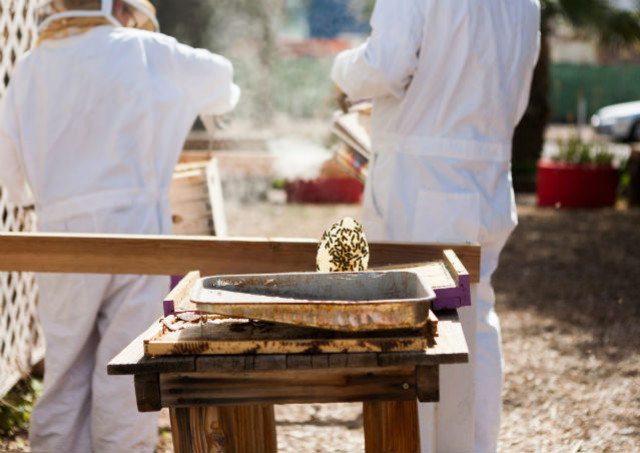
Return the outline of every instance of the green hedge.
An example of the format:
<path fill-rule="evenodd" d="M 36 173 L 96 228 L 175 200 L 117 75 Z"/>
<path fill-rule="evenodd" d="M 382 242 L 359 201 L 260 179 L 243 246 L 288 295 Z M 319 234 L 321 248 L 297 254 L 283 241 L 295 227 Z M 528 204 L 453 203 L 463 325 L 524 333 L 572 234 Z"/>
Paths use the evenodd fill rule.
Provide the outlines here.
<path fill-rule="evenodd" d="M 587 99 L 587 120 L 601 107 L 612 104 L 631 101 L 640 100 L 640 64 L 602 65 L 556 63 L 551 66 L 551 90 L 552 122 L 566 122 L 571 118 L 576 122 L 578 99 L 581 93 Z"/>

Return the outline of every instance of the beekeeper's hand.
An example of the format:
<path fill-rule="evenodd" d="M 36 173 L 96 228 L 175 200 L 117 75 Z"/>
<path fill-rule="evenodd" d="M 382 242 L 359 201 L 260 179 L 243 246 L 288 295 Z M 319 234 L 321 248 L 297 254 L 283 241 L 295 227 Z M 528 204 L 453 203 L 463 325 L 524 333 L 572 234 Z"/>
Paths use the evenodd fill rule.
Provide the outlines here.
<path fill-rule="evenodd" d="M 334 86 L 336 102 L 339 107 L 343 113 L 348 113 L 351 106 L 351 103 L 346 95 L 334 82 L 333 86 Z"/>

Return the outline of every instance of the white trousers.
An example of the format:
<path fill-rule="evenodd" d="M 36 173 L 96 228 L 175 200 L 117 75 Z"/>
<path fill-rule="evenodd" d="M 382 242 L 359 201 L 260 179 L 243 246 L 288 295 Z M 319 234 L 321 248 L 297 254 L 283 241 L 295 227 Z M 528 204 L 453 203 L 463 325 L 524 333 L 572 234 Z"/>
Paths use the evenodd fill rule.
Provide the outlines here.
<path fill-rule="evenodd" d="M 44 274 L 36 274 L 39 291 L 39 312 L 46 343 L 44 384 L 42 396 L 37 402 L 32 415 L 29 436 L 31 450 L 76 453 L 153 452 L 157 441 L 157 413 L 138 413 L 132 376 L 108 376 L 106 368 L 109 361 L 161 316 L 162 302 L 169 289 L 169 278 L 164 276 L 106 275 L 98 274 Z M 144 230 L 146 222 L 149 229 L 159 231 L 156 208 L 137 207 L 123 216 L 104 213 L 104 218 L 97 214 L 54 225 L 41 225 L 49 231 L 78 231 L 103 232 L 105 228 L 111 232 Z"/>
<path fill-rule="evenodd" d="M 40 295 L 39 311 L 46 342 L 44 390 L 34 409 L 30 430 L 31 449 L 35 451 L 78 452 L 153 452 L 157 439 L 157 413 L 140 414 L 137 410 L 132 376 L 107 376 L 107 363 L 160 316 L 160 302 L 169 289 L 166 277 L 121 275 L 51 274 L 38 274 L 37 279 Z"/>
<path fill-rule="evenodd" d="M 502 361 L 500 327 L 498 316 L 494 310 L 495 296 L 489 279 L 498 262 L 498 254 L 502 246 L 494 243 L 482 246 L 481 274 L 479 283 L 472 286 L 472 306 L 458 309 L 470 351 L 470 361 L 466 364 L 440 366 L 440 404 L 420 403 L 419 408 L 422 453 L 465 453 L 469 452 L 482 453 L 496 453 L 500 426 L 502 399 Z M 458 428 L 467 427 L 466 432 Z"/>
<path fill-rule="evenodd" d="M 470 352 L 470 363 L 440 366 L 440 404 L 419 404 L 421 453 L 492 453 L 496 451 L 501 415 L 502 363 L 499 320 L 494 310 L 495 297 L 491 284 L 491 276 L 497 266 L 500 252 L 516 224 L 515 203 L 511 184 L 509 163 L 461 160 L 409 152 L 375 152 L 366 186 L 363 208 L 363 224 L 368 240 L 428 242 L 454 242 L 475 241 L 481 244 L 480 282 L 472 286 L 472 306 L 458 309 Z"/>

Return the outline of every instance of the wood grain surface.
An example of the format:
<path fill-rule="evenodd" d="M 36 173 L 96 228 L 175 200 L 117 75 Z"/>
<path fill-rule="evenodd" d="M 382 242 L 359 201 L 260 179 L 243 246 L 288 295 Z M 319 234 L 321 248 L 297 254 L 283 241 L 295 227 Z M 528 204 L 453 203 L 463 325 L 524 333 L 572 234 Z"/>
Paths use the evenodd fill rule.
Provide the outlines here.
<path fill-rule="evenodd" d="M 152 336 L 158 328 L 155 324 L 135 340 L 109 363 L 107 370 L 112 375 L 148 373 L 207 371 L 216 371 L 223 370 L 231 372 L 253 371 L 257 370 L 324 369 L 347 367 L 388 367 L 464 363 L 468 361 L 468 349 L 456 311 L 438 312 L 438 336 L 434 346 L 421 351 L 391 352 L 374 352 L 319 354 L 229 355 L 198 356 L 194 355 L 148 357 L 144 357 L 143 339 Z"/>
<path fill-rule="evenodd" d="M 342 332 L 325 329 L 317 329 L 285 324 L 280 324 L 219 317 L 215 315 L 202 315 L 201 319 L 207 319 L 206 323 L 174 323 L 169 326 L 182 329 L 174 332 L 158 322 L 158 330 L 149 337 L 144 339 L 145 356 L 187 355 L 244 354 L 324 353 L 355 352 L 420 351 L 426 349 L 433 340 L 426 337 L 421 329 L 398 329 L 390 331 L 354 332 Z"/>
<path fill-rule="evenodd" d="M 413 453 L 420 452 L 420 439 L 416 399 L 411 401 L 371 401 L 363 403 L 363 414 L 365 437 L 365 453 L 371 453 Z"/>
<path fill-rule="evenodd" d="M 199 453 L 203 452 L 216 453 L 277 453 L 277 442 L 274 410 L 272 405 L 259 406 L 196 407 L 184 408 L 170 408 L 170 415 L 172 431 L 173 448 L 176 453 Z"/>
<path fill-rule="evenodd" d="M 415 400 L 417 393 L 416 367 L 373 367 L 371 368 L 346 368 L 319 370 L 308 369 L 280 371 L 246 372 L 221 372 L 169 373 L 160 375 L 160 390 L 163 407 L 220 406 L 224 405 L 261 404 L 291 404 L 349 402 L 384 400 Z"/>
<path fill-rule="evenodd" d="M 70 272 L 89 273 L 183 275 L 192 270 L 199 270 L 201 275 L 309 271 L 314 271 L 318 241 L 303 239 L 230 238 L 222 239 L 205 236 L 111 235 L 52 233 L 0 233 L 0 271 Z M 470 274 L 471 282 L 479 282 L 480 246 L 473 244 L 440 244 L 372 242 L 370 246 L 370 267 L 440 260 L 444 249 L 452 249 Z"/>

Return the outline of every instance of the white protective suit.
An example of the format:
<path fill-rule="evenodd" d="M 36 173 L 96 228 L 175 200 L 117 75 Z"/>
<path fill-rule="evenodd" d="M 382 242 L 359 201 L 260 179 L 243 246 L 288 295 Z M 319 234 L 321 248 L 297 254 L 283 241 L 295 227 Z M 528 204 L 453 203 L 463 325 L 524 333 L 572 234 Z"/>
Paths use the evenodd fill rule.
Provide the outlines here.
<path fill-rule="evenodd" d="M 173 171 L 187 134 L 198 113 L 220 114 L 233 109 L 241 93 L 232 80 L 232 65 L 226 58 L 181 44 L 166 35 L 128 28 L 103 25 L 69 38 L 46 41 L 19 60 L 0 108 L 0 183 L 16 204 L 35 204 L 40 230 L 58 232 L 165 234 L 172 232 L 168 193 Z M 78 452 L 152 452 L 157 439 L 157 415 L 137 413 L 132 377 L 106 376 L 106 363 L 161 315 L 161 302 L 169 288 L 169 276 L 39 274 L 37 278 L 40 297 L 39 308 L 46 341 L 44 391 L 35 408 L 30 431 L 31 448 L 35 451 Z"/>
<path fill-rule="evenodd" d="M 440 367 L 440 405 L 421 404 L 419 408 L 422 452 L 496 452 L 500 418 L 502 376 L 499 322 L 494 310 L 494 294 L 489 280 L 498 263 L 498 256 L 517 220 L 510 170 L 512 132 L 526 108 L 532 75 L 539 49 L 539 4 L 537 0 L 377 0 L 371 21 L 372 35 L 362 46 L 338 54 L 332 70 L 333 82 L 353 100 L 373 97 L 372 128 L 372 156 L 363 207 L 363 223 L 368 239 L 424 242 L 447 241 L 476 241 L 482 246 L 480 283 L 474 288 L 473 306 L 461 309 L 460 313 L 471 350 L 477 348 L 470 364 Z M 475 402 L 473 396 L 475 368 Z"/>

